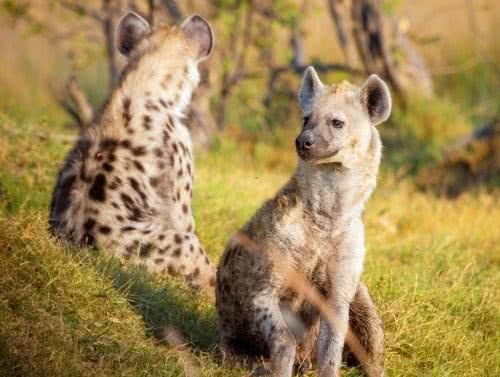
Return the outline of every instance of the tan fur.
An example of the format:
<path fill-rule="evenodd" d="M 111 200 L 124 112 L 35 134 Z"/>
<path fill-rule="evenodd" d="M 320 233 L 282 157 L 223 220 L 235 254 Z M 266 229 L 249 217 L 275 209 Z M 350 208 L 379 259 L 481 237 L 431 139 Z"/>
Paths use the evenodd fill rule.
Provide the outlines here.
<path fill-rule="evenodd" d="M 276 196 L 263 205 L 241 231 L 262 249 L 262 254 L 251 251 L 246 243 L 238 242 L 228 244 L 218 268 L 216 287 L 216 297 L 223 342 L 229 352 L 270 356 L 273 375 L 290 376 L 295 361 L 300 365 L 311 354 L 314 343 L 321 376 L 338 376 L 345 335 L 349 324 L 368 354 L 366 372 L 371 376 L 383 376 L 383 333 L 380 319 L 365 287 L 360 283 L 364 254 L 364 231 L 362 213 L 366 202 L 375 187 L 381 154 L 380 138 L 362 98 L 363 91 L 347 83 L 336 86 L 324 87 L 318 80 L 307 87 L 308 82 L 304 83 L 301 96 L 306 121 L 301 135 L 314 130 L 317 141 L 306 156 L 300 159 L 295 174 Z M 340 326 L 333 330 L 327 321 L 321 320 L 317 309 L 289 289 L 276 264 L 291 266 L 306 277 L 308 281 L 320 291 L 332 306 Z M 330 129 L 331 117 L 342 118 L 346 123 L 342 130 Z"/>
<path fill-rule="evenodd" d="M 50 218 L 51 230 L 59 237 L 76 245 L 89 246 L 98 245 L 119 258 L 144 265 L 151 271 L 183 276 L 195 287 L 213 285 L 215 272 L 196 236 L 191 206 L 194 169 L 194 162 L 190 133 L 182 123 L 184 112 L 199 81 L 197 49 L 183 34 L 181 29 L 161 27 L 143 39 L 130 53 L 128 65 L 117 88 L 113 91 L 100 116 L 91 127 L 80 135 L 75 146 L 69 154 L 60 172 L 53 196 Z"/>

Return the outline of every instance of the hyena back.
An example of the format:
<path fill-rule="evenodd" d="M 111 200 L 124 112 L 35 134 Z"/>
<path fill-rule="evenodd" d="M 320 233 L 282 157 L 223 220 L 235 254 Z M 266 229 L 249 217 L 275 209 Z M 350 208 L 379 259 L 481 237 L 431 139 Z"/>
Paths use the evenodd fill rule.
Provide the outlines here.
<path fill-rule="evenodd" d="M 51 231 L 60 238 L 78 246 L 100 246 L 122 259 L 145 265 L 148 270 L 174 275 L 181 275 L 195 287 L 207 287 L 214 284 L 215 271 L 196 235 L 191 206 L 194 170 L 192 145 L 189 131 L 182 123 L 183 114 L 200 79 L 197 64 L 208 56 L 212 48 L 213 38 L 211 28 L 200 16 L 192 16 L 179 28 L 160 27 L 151 31 L 149 24 L 137 14 L 129 13 L 120 23 L 117 31 L 118 47 L 128 61 L 120 82 L 111 94 L 101 113 L 92 126 L 82 131 L 60 170 L 52 200 L 49 223 Z"/>

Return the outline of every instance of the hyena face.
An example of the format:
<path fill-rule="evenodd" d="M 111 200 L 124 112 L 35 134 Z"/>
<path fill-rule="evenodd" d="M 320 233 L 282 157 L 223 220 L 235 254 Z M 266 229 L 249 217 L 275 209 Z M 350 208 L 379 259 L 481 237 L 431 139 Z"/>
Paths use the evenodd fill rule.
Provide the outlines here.
<path fill-rule="evenodd" d="M 391 109 L 391 97 L 387 86 L 377 75 L 371 75 L 362 86 L 358 88 L 346 82 L 336 85 L 323 85 L 313 67 L 308 67 L 305 72 L 302 87 L 299 94 L 299 101 L 303 111 L 304 119 L 304 126 L 296 141 L 296 149 L 300 158 L 315 164 L 338 163 L 347 166 L 363 157 L 369 146 L 374 126 L 386 120 L 389 116 Z"/>

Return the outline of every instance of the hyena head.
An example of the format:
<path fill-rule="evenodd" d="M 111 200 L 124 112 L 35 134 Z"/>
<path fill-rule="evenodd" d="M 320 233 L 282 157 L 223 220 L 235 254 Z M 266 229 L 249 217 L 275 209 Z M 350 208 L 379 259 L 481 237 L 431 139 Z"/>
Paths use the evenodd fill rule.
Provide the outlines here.
<path fill-rule="evenodd" d="M 142 72 L 138 80 L 165 82 L 165 78 L 177 74 L 176 68 L 183 67 L 182 76 L 197 85 L 199 81 L 199 74 L 196 65 L 208 57 L 213 47 L 214 41 L 213 33 L 210 26 L 204 19 L 197 15 L 193 15 L 185 20 L 180 27 L 173 27 L 166 25 L 158 26 L 153 30 L 146 20 L 134 12 L 130 12 L 120 21 L 117 31 L 117 44 L 119 51 L 128 59 L 128 69 L 140 68 Z"/>
<path fill-rule="evenodd" d="M 337 163 L 347 167 L 363 159 L 369 150 L 373 135 L 379 137 L 375 126 L 388 118 L 391 111 L 391 96 L 387 85 L 376 75 L 371 75 L 360 88 L 354 86 L 346 82 L 336 85 L 323 85 L 313 67 L 308 67 L 305 72 L 299 95 L 299 100 L 304 116 L 304 123 L 303 128 L 296 140 L 296 149 L 299 156 L 302 160 L 317 164 Z"/>

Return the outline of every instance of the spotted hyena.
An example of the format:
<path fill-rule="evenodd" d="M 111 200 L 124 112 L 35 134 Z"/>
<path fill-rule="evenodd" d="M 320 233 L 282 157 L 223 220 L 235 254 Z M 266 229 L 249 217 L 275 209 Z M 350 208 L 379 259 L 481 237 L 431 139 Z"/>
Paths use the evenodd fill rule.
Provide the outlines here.
<path fill-rule="evenodd" d="M 388 118 L 391 110 L 391 96 L 385 83 L 374 74 L 359 88 L 345 82 L 338 85 L 323 85 L 313 68 L 309 67 L 305 72 L 299 98 L 304 116 L 303 128 L 296 140 L 296 149 L 299 159 L 295 174 L 274 198 L 266 202 L 240 232 L 246 237 L 235 237 L 227 246 L 218 268 L 216 283 L 216 299 L 224 347 L 230 352 L 270 356 L 273 374 L 279 376 L 291 376 L 294 362 L 303 363 L 300 355 L 306 355 L 316 348 L 320 376 L 338 376 L 345 338 L 349 326 L 366 350 L 367 357 L 364 366 L 369 376 L 383 376 L 383 330 L 381 320 L 365 286 L 360 281 L 364 256 L 364 230 L 362 215 L 365 204 L 375 187 L 381 156 L 381 140 L 375 126 Z M 323 296 L 335 315 L 337 323 L 332 327 L 310 303 L 285 284 L 281 267 L 287 265 L 297 269 Z M 257 245 L 260 253 L 251 245 Z"/>
<path fill-rule="evenodd" d="M 120 21 L 117 32 L 117 46 L 128 62 L 119 84 L 112 92 L 102 112 L 92 126 L 82 132 L 59 173 L 51 204 L 49 226 L 55 235 L 75 245 L 84 246 L 98 245 L 122 259 L 145 265 L 148 270 L 173 275 L 182 275 L 192 286 L 201 287 L 214 285 L 215 270 L 196 236 L 191 206 L 193 187 L 193 154 L 190 133 L 182 122 L 183 114 L 200 79 L 197 64 L 208 56 L 213 46 L 213 36 L 209 24 L 198 16 L 189 17 L 180 28 L 163 26 L 153 30 L 143 18 L 134 13 L 130 13 Z"/>

